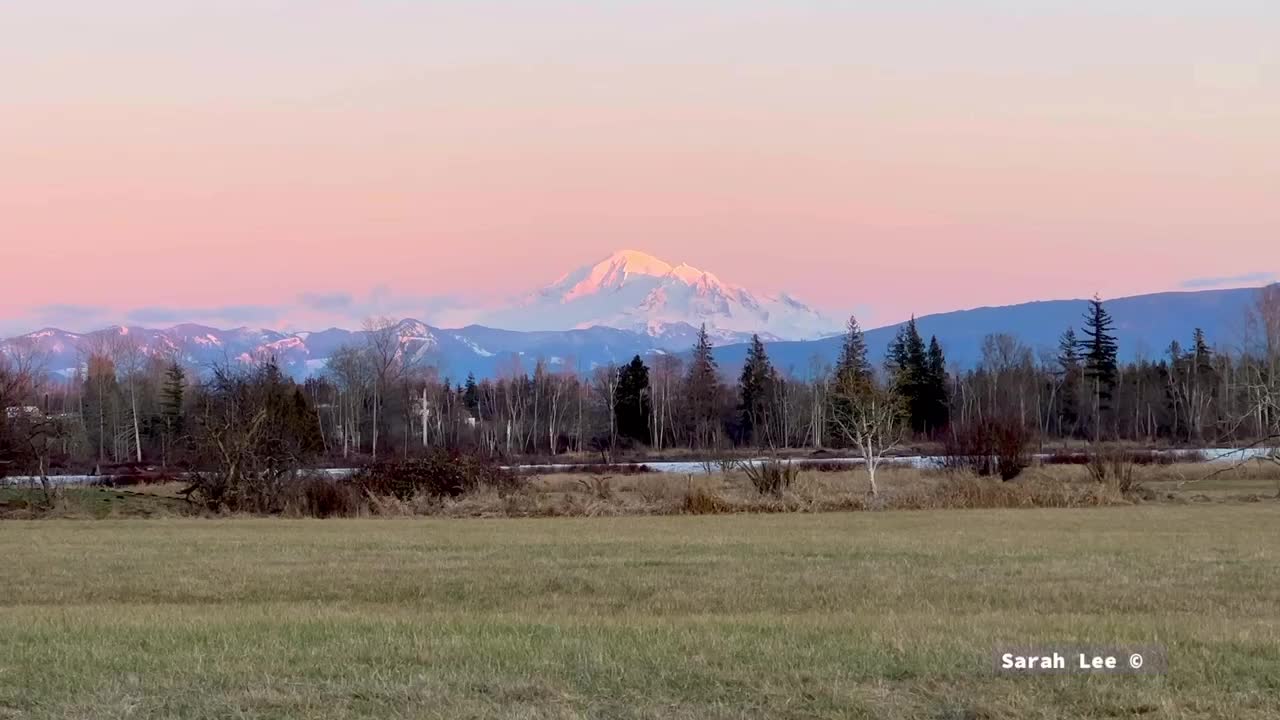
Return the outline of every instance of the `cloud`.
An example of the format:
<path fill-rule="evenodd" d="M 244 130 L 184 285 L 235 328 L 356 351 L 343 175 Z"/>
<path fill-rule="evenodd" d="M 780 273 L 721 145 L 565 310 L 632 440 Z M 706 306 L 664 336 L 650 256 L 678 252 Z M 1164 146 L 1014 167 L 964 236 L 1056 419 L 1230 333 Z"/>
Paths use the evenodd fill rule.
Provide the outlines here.
<path fill-rule="evenodd" d="M 350 294 L 339 292 L 331 293 L 304 293 L 299 296 L 299 302 L 305 306 L 316 310 L 328 312 L 338 312 L 346 310 L 353 306 L 354 300 Z"/>
<path fill-rule="evenodd" d="M 49 304 L 30 308 L 20 314 L 9 317 L 0 317 L 0 337 L 6 337 L 22 334 L 49 327 L 75 332 L 82 332 L 92 330 L 102 325 L 109 324 L 110 310 L 106 307 L 74 304 Z"/>
<path fill-rule="evenodd" d="M 278 308 L 261 305 L 234 305 L 212 308 L 148 307 L 137 308 L 128 312 L 125 317 L 129 322 L 145 324 L 156 323 L 181 323 L 185 322 L 226 323 L 238 324 L 247 323 L 266 323 L 273 322 L 281 315 Z"/>
<path fill-rule="evenodd" d="M 475 304 L 460 296 L 447 295 L 435 296 L 399 293 L 386 286 L 379 286 L 361 295 L 338 291 L 303 292 L 292 301 L 279 304 L 244 304 L 208 307 L 172 306 L 144 306 L 127 309 L 75 304 L 53 304 L 30 308 L 13 316 L 0 317 L 0 338 L 14 336 L 46 327 L 52 327 L 75 332 L 89 332 L 114 324 L 166 327 L 183 323 L 196 323 L 222 328 L 245 326 L 260 326 L 293 331 L 329 326 L 358 328 L 366 318 L 388 316 L 398 319 L 409 317 L 428 323 L 458 326 L 472 322 Z"/>
<path fill-rule="evenodd" d="M 369 294 L 366 304 L 369 313 L 391 314 L 404 313 L 426 315 L 445 309 L 456 309 L 465 305 L 465 300 L 451 295 L 427 296 L 396 293 L 386 286 L 377 286 Z"/>
<path fill-rule="evenodd" d="M 441 316 L 455 313 L 474 306 L 467 299 L 452 295 L 423 295 L 399 293 L 384 285 L 378 285 L 360 297 L 343 292 L 311 292 L 300 295 L 298 301 L 300 308 L 311 315 L 323 315 L 328 320 L 356 327 L 365 319 L 372 317 L 389 316 L 398 318 L 409 317 L 426 322 L 436 322 Z"/>
<path fill-rule="evenodd" d="M 1229 286 L 1240 286 L 1264 284 L 1276 281 L 1279 276 L 1274 272 L 1257 271 L 1234 276 L 1192 278 L 1182 282 L 1181 287 L 1187 289 L 1202 289 Z"/>
<path fill-rule="evenodd" d="M 100 319 L 106 315 L 108 311 L 105 307 L 71 304 L 50 304 L 35 308 L 32 315 L 39 324 L 52 326 L 90 322 Z"/>

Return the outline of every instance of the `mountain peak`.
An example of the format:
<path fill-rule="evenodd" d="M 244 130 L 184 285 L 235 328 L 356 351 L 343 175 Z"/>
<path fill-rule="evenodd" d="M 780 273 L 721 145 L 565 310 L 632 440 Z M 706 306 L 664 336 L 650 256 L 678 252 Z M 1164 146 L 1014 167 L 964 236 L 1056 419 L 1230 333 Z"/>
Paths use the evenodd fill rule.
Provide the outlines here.
<path fill-rule="evenodd" d="M 564 276 L 549 289 L 567 302 L 602 292 L 620 289 L 632 277 L 643 277 L 662 278 L 672 271 L 671 265 L 649 254 L 637 250 L 623 249 L 590 266 L 581 268 Z"/>
<path fill-rule="evenodd" d="M 620 263 L 634 269 L 635 271 L 647 274 L 663 274 L 671 269 L 670 264 L 648 253 L 632 249 L 621 249 L 613 253 L 601 263 Z"/>
<path fill-rule="evenodd" d="M 622 249 L 615 252 L 599 262 L 566 275 L 551 287 L 565 294 L 566 300 L 580 297 L 602 290 L 616 289 L 631 278 L 675 279 L 687 285 L 696 286 L 701 285 L 724 286 L 723 282 L 713 274 L 683 262 L 675 265 L 648 253 L 632 249 Z"/>
<path fill-rule="evenodd" d="M 666 337 L 671 333 L 656 328 L 698 327 L 704 322 L 724 343 L 745 338 L 756 332 L 771 337 L 790 339 L 816 338 L 839 330 L 837 326 L 817 312 L 789 298 L 784 300 L 724 282 L 714 274 L 683 262 L 675 265 L 640 250 L 622 249 L 593 264 L 578 268 L 541 290 L 526 296 L 518 307 L 497 311 L 486 317 L 486 324 L 525 330 L 552 330 L 606 326 Z"/>

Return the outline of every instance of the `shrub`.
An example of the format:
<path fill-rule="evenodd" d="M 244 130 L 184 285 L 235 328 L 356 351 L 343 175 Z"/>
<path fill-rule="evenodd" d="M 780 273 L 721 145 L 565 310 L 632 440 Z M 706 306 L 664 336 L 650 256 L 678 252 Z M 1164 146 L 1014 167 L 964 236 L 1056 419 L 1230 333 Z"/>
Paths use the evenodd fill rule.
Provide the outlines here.
<path fill-rule="evenodd" d="M 1005 481 L 1012 480 L 1031 464 L 1031 458 L 1028 448 L 1032 437 L 1029 429 L 1018 419 L 1010 417 L 983 420 L 962 426 L 953 426 L 947 437 L 943 455 L 943 467 L 954 472 L 969 472 L 979 476 L 999 475 Z"/>
<path fill-rule="evenodd" d="M 436 450 L 423 458 L 383 463 L 357 471 L 353 477 L 354 483 L 369 495 L 394 497 L 405 502 L 419 495 L 456 498 L 468 492 L 483 488 L 497 489 L 501 494 L 517 489 L 522 481 L 516 475 L 504 469 L 487 457 L 454 451 Z"/>
<path fill-rule="evenodd" d="M 270 514 L 282 512 L 296 485 L 299 473 L 324 446 L 305 393 L 282 373 L 272 360 L 251 370 L 214 367 L 212 378 L 198 386 L 200 411 L 192 430 L 193 444 L 207 471 L 191 474 L 185 496 L 210 510 Z"/>
<path fill-rule="evenodd" d="M 947 433 L 942 456 L 942 465 L 946 470 L 956 473 L 966 472 L 981 476 L 988 476 L 994 474 L 994 456 L 988 434 L 989 426 L 985 423 L 979 422 L 969 425 L 953 425 Z"/>
<path fill-rule="evenodd" d="M 716 514 L 729 511 L 729 506 L 716 494 L 701 488 L 693 488 L 686 493 L 683 505 L 683 512 L 690 514 Z"/>
<path fill-rule="evenodd" d="M 1028 451 L 1031 435 L 1023 422 L 1014 420 L 994 423 L 991 432 L 996 460 L 996 473 L 1005 481 L 1012 480 L 1031 464 L 1031 457 Z"/>
<path fill-rule="evenodd" d="M 1106 452 L 1099 451 L 1090 454 L 1089 461 L 1086 467 L 1090 476 L 1095 482 L 1111 486 L 1123 494 L 1129 494 L 1136 491 L 1139 487 L 1134 478 L 1135 468 L 1138 463 L 1135 459 L 1133 454 L 1122 451 Z"/>
<path fill-rule="evenodd" d="M 583 478 L 579 478 L 577 482 L 584 492 L 600 500 L 608 500 L 613 497 L 612 480 L 611 476 L 595 475 Z"/>
<path fill-rule="evenodd" d="M 651 505 L 656 504 L 668 498 L 670 489 L 667 479 L 657 474 L 650 476 L 642 477 L 636 484 L 636 490 L 643 501 Z"/>
<path fill-rule="evenodd" d="M 349 481 L 324 475 L 309 475 L 300 479 L 293 489 L 293 494 L 287 504 L 287 513 L 307 517 L 324 518 L 337 517 L 354 517 L 359 515 L 362 508 L 362 503 L 358 488 Z"/>
<path fill-rule="evenodd" d="M 784 491 L 792 486 L 799 472 L 789 461 L 769 460 L 762 460 L 758 462 L 742 462 L 740 467 L 757 491 L 762 495 L 780 497 Z"/>

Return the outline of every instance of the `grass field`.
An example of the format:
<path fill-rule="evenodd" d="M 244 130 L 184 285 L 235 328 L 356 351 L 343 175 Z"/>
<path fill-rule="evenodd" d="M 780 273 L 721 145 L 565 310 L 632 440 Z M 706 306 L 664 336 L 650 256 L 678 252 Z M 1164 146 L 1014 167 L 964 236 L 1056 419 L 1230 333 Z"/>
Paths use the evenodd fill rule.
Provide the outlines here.
<path fill-rule="evenodd" d="M 1066 509 L 504 520 L 323 520 L 240 519 L 54 520 L 0 523 L 0 718 L 335 718 L 339 717 L 520 718 L 985 718 L 1168 717 L 1272 718 L 1280 714 L 1280 507 L 1271 502 Z M 999 677 L 991 670 L 994 645 L 1040 643 L 1164 644 L 1173 667 L 1165 677 Z"/>

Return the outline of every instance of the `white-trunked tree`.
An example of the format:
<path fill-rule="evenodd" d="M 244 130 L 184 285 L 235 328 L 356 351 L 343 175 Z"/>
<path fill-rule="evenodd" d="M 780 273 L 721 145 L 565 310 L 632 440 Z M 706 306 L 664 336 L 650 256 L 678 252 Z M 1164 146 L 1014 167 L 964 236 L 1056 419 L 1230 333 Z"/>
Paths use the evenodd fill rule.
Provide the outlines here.
<path fill-rule="evenodd" d="M 903 397 L 892 383 L 885 383 L 874 377 L 845 373 L 837 377 L 833 391 L 836 401 L 832 408 L 832 417 L 836 430 L 846 442 L 853 446 L 865 463 L 869 478 L 871 495 L 878 495 L 877 471 L 890 452 L 902 443 L 908 432 L 906 408 Z"/>

